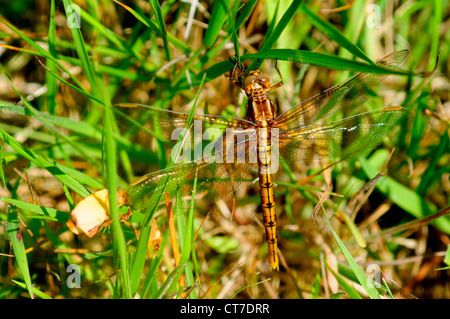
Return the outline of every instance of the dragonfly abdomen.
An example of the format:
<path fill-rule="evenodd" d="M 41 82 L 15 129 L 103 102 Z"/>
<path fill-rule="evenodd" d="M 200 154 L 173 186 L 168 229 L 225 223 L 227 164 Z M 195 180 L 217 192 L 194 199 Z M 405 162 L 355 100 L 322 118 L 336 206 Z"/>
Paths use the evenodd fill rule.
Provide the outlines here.
<path fill-rule="evenodd" d="M 266 235 L 266 241 L 268 246 L 270 269 L 279 269 L 277 251 L 277 222 L 275 206 L 275 200 L 273 188 L 273 179 L 271 169 L 271 149 L 269 128 L 265 127 L 260 129 L 258 144 L 257 149 L 258 155 L 259 177 L 260 192 L 261 198 L 263 218 Z"/>

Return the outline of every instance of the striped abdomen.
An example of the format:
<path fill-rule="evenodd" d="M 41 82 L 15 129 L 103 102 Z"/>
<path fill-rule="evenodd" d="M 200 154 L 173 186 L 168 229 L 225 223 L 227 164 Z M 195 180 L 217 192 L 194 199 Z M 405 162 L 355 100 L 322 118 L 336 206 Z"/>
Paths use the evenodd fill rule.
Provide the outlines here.
<path fill-rule="evenodd" d="M 262 208 L 263 218 L 266 235 L 266 239 L 268 246 L 270 269 L 274 269 L 278 270 L 279 266 L 277 252 L 277 221 L 275 209 L 275 200 L 273 188 L 273 180 L 271 168 L 271 153 L 270 128 L 266 127 L 262 127 L 259 132 L 259 136 L 257 150 L 258 154 L 259 180 Z"/>

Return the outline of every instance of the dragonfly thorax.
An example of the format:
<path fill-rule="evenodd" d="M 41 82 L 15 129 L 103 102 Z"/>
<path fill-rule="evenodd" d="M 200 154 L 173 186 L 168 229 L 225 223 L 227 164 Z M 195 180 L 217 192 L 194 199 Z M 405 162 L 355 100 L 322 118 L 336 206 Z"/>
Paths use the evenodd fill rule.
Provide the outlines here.
<path fill-rule="evenodd" d="M 246 93 L 249 97 L 264 95 L 268 92 L 267 91 L 271 86 L 270 79 L 267 75 L 263 74 L 261 70 L 253 70 L 248 73 L 244 80 L 243 87 Z"/>
<path fill-rule="evenodd" d="M 256 123 L 256 126 L 264 127 L 264 126 L 268 125 L 268 122 L 273 122 L 275 114 L 275 109 L 273 104 L 271 100 L 265 92 L 263 94 L 249 97 L 248 102 L 247 111 L 249 119 L 255 123 Z M 264 122 L 267 125 L 263 125 Z"/>

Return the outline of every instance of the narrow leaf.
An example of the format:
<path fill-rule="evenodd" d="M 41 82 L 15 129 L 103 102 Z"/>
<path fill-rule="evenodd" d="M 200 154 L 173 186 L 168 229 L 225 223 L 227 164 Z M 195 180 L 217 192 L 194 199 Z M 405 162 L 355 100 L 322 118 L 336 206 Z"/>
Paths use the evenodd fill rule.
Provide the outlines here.
<path fill-rule="evenodd" d="M 331 224 L 326 214 L 324 214 L 325 218 L 330 230 L 332 233 L 342 252 L 346 259 L 356 276 L 360 284 L 368 294 L 371 299 L 380 299 L 378 292 L 374 287 L 370 287 L 367 282 L 369 282 L 367 277 L 356 262 L 346 247 L 337 234 L 333 229 Z"/>
<path fill-rule="evenodd" d="M 8 215 L 7 230 L 8 236 L 12 245 L 13 251 L 17 262 L 20 269 L 28 291 L 32 299 L 34 299 L 33 289 L 30 275 L 29 271 L 27 258 L 25 248 L 21 231 L 19 227 L 19 221 L 17 215 L 16 208 L 13 206 L 8 206 Z"/>
<path fill-rule="evenodd" d="M 305 12 L 310 18 L 313 25 L 328 36 L 335 41 L 342 47 L 346 48 L 349 52 L 373 65 L 375 64 L 371 59 L 367 57 L 365 53 L 356 45 L 354 44 L 346 37 L 335 27 L 330 23 L 322 19 L 315 14 L 306 7 L 308 6 L 302 6 L 301 11 Z"/>
<path fill-rule="evenodd" d="M 214 2 L 214 6 L 211 15 L 210 22 L 206 31 L 205 35 L 203 39 L 203 44 L 207 47 L 211 47 L 214 43 L 218 37 L 219 33 L 221 30 L 226 20 L 227 12 L 231 2 L 231 0 L 219 0 Z"/>

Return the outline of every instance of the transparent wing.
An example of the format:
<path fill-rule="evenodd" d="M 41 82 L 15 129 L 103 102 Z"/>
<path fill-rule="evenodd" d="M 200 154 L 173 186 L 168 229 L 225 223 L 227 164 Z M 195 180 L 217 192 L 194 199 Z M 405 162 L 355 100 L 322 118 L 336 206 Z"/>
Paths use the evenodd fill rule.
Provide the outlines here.
<path fill-rule="evenodd" d="M 411 112 L 401 107 L 389 107 L 364 113 L 347 118 L 323 124 L 315 125 L 279 132 L 277 140 L 279 145 L 279 151 L 281 156 L 288 161 L 307 160 L 321 158 L 344 158 L 352 155 L 360 151 L 373 148 L 386 139 L 392 139 L 399 133 L 402 127 L 411 124 L 413 117 Z"/>
<path fill-rule="evenodd" d="M 195 206 L 207 207 L 236 189 L 243 181 L 251 181 L 253 175 L 257 170 L 256 158 L 252 158 L 256 152 L 256 130 L 250 129 L 243 133 L 238 131 L 234 134 L 225 135 L 214 142 L 215 150 L 210 154 L 204 156 L 202 161 L 181 164 L 146 175 L 130 185 L 129 193 L 131 198 L 132 206 L 137 209 L 145 209 L 153 194 L 168 193 L 171 200 L 175 199 L 178 191 L 183 199 L 183 206 L 189 207 L 193 192 L 195 179 L 197 179 L 195 191 Z M 162 200 L 159 204 L 163 204 Z"/>
<path fill-rule="evenodd" d="M 162 109 L 139 104 L 125 103 L 115 105 L 113 109 L 118 124 L 122 128 L 129 134 L 134 134 L 139 135 L 141 134 L 153 136 L 164 142 L 177 142 L 179 134 L 187 125 L 189 114 Z M 192 126 L 188 129 L 197 142 L 203 138 L 203 133 L 209 129 L 212 130 L 217 129 L 223 132 L 227 129 L 246 129 L 254 125 L 252 122 L 243 119 L 210 115 L 193 114 Z M 199 135 L 194 134 L 195 130 L 201 134 Z"/>
<path fill-rule="evenodd" d="M 285 131 L 303 126 L 309 125 L 323 118 L 328 117 L 347 106 L 353 103 L 363 96 L 364 93 L 376 84 L 380 82 L 388 76 L 388 74 L 360 73 L 352 77 L 344 83 L 340 84 L 328 89 L 321 93 L 295 106 L 278 117 L 274 126 L 280 129 L 280 131 Z M 378 65 L 390 69 L 396 69 L 401 62 L 405 59 L 408 54 L 408 50 L 403 50 L 389 55 L 376 62 Z"/>

